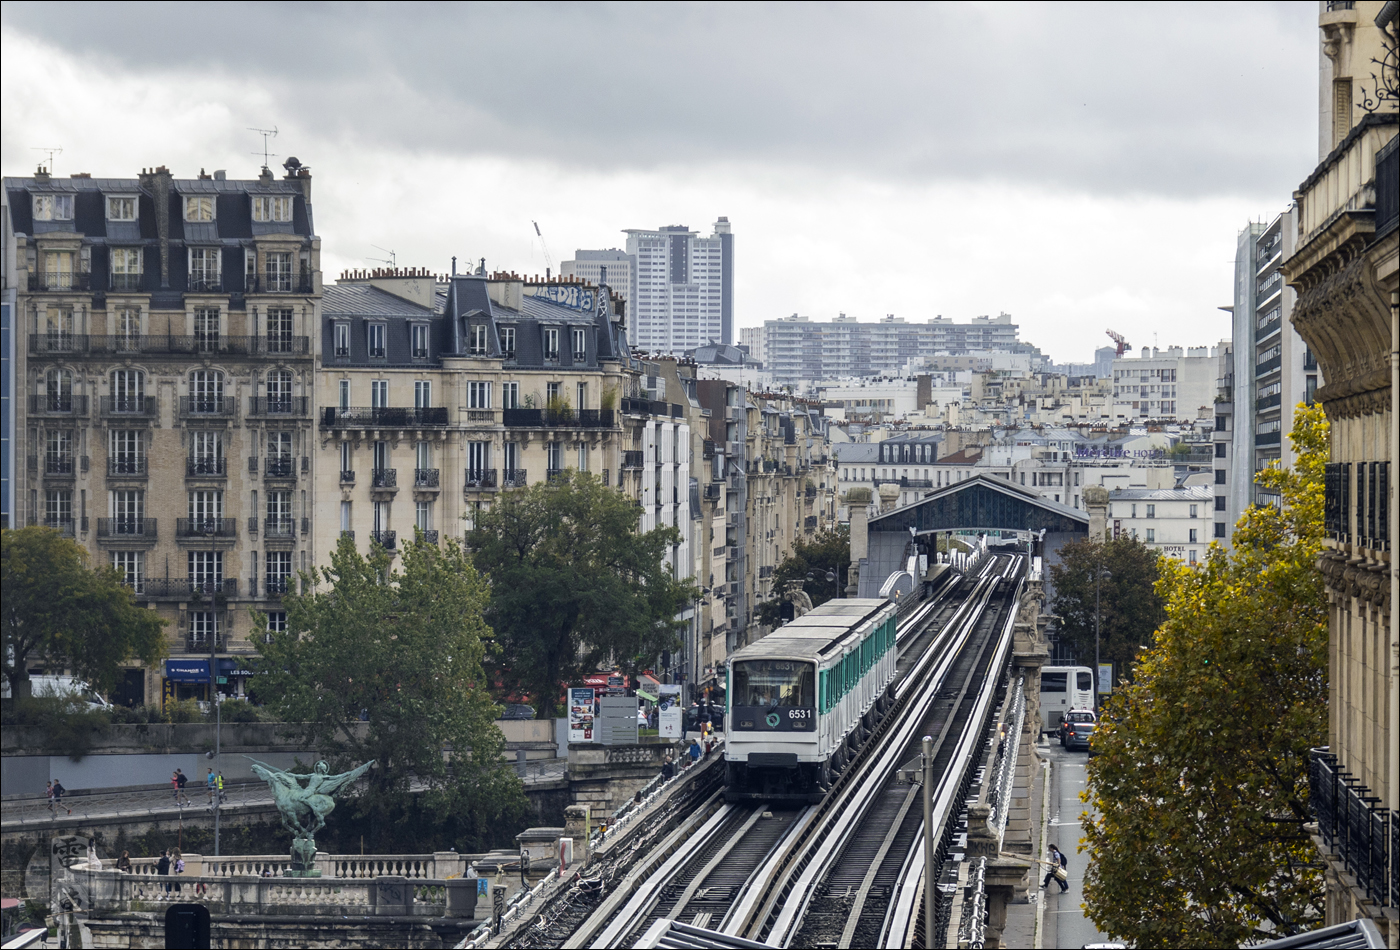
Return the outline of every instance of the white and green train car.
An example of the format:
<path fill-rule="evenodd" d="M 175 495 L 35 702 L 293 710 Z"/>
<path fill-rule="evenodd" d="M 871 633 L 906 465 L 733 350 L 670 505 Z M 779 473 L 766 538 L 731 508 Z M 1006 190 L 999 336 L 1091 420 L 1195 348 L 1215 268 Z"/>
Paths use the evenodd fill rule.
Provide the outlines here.
<path fill-rule="evenodd" d="M 819 801 L 892 703 L 897 657 L 895 604 L 882 599 L 837 599 L 826 603 L 732 654 L 728 661 L 728 707 L 726 719 L 726 801 Z"/>

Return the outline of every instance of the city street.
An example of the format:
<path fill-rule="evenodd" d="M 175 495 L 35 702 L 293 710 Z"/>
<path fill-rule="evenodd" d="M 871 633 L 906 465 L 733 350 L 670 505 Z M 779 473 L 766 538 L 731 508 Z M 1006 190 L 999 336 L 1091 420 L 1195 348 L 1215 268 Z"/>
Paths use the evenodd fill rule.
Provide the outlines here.
<path fill-rule="evenodd" d="M 1099 932 L 1084 914 L 1082 885 L 1088 861 L 1088 855 L 1080 850 L 1081 828 L 1080 817 L 1086 807 L 1078 797 L 1086 786 L 1087 752 L 1065 751 L 1056 740 L 1041 751 L 1050 759 L 1049 819 L 1047 844 L 1056 844 L 1068 859 L 1068 892 L 1062 893 L 1053 881 L 1041 892 L 1045 903 L 1044 935 L 1041 945 L 1047 947 L 1081 947 L 1087 944 L 1109 942 L 1110 938 Z"/>

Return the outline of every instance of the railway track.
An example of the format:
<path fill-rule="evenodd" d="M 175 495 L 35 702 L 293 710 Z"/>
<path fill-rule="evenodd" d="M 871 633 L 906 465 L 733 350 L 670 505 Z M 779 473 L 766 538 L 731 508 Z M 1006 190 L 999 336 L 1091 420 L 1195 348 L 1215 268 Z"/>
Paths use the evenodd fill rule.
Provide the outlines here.
<path fill-rule="evenodd" d="M 923 821 L 916 791 L 891 792 L 886 781 L 935 715 L 947 722 L 946 762 L 967 749 L 956 722 L 975 714 L 981 694 L 965 670 L 992 668 L 998 638 L 987 633 L 986 610 L 1004 585 L 1001 577 L 1020 568 L 1015 558 L 989 558 L 975 572 L 941 588 L 937 596 L 911 610 L 900 626 L 896 704 L 821 804 L 800 808 L 773 808 L 766 805 L 722 804 L 716 794 L 624 876 L 617 867 L 593 891 L 612 893 L 606 899 L 574 894 L 564 910 L 547 913 L 510 946 L 632 946 L 656 920 L 668 919 L 785 946 L 784 934 L 796 937 L 809 902 L 843 901 L 847 914 L 860 903 L 848 940 L 844 928 L 828 940 L 830 913 L 814 917 L 811 927 L 828 944 L 876 946 L 865 937 L 873 928 L 889 931 L 882 921 L 875 923 L 875 909 L 893 904 L 899 877 Z M 860 862 L 859 872 L 820 876 L 833 862 L 832 844 L 847 845 L 852 824 L 883 828 L 880 834 L 864 830 L 849 853 L 850 863 Z M 959 684 L 958 703 L 946 709 L 933 703 L 941 685 L 955 681 Z"/>

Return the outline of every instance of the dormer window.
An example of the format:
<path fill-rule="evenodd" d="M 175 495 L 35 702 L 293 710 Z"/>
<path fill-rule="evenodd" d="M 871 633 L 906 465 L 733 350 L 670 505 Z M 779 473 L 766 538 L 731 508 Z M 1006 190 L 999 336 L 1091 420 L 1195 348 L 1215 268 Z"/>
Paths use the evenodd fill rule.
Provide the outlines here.
<path fill-rule="evenodd" d="M 259 222 L 290 222 L 292 218 L 292 196 L 253 196 L 253 220 Z"/>
<path fill-rule="evenodd" d="M 137 198 L 129 196 L 107 196 L 106 201 L 106 218 L 110 221 L 136 221 L 138 212 Z"/>
<path fill-rule="evenodd" d="M 545 328 L 543 332 L 544 359 L 558 361 L 560 349 L 559 328 Z"/>
<path fill-rule="evenodd" d="M 385 325 L 376 323 L 367 324 L 367 342 L 368 354 L 370 358 L 382 359 L 386 357 L 385 340 Z"/>
<path fill-rule="evenodd" d="M 501 326 L 500 331 L 503 357 L 507 359 L 513 359 L 516 354 L 516 328 L 512 326 Z"/>
<path fill-rule="evenodd" d="M 72 220 L 74 216 L 74 199 L 72 195 L 50 194 L 48 195 L 33 195 L 33 216 L 36 221 L 49 221 Z"/>
<path fill-rule="evenodd" d="M 582 328 L 574 328 L 571 332 L 573 361 L 577 363 L 585 361 L 587 357 L 586 340 L 586 331 Z"/>
<path fill-rule="evenodd" d="M 419 323 L 411 325 L 412 358 L 417 359 L 426 359 L 428 355 L 428 325 Z"/>
<path fill-rule="evenodd" d="M 215 218 L 215 207 L 214 196 L 185 196 L 184 201 L 184 221 L 189 222 L 212 222 Z"/>
<path fill-rule="evenodd" d="M 334 329 L 334 354 L 337 359 L 348 359 L 350 355 L 349 336 L 349 323 L 338 322 L 333 325 Z"/>
<path fill-rule="evenodd" d="M 483 324 L 477 324 L 469 327 L 469 354 L 475 356 L 487 356 L 487 327 Z"/>

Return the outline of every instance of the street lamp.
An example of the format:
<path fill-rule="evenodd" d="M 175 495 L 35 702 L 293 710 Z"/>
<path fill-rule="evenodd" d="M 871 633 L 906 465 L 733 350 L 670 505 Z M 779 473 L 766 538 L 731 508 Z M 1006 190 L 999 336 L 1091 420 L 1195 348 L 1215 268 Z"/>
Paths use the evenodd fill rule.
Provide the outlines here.
<path fill-rule="evenodd" d="M 896 771 L 896 782 L 904 784 L 922 785 L 923 825 L 925 869 L 925 890 L 924 897 L 925 919 L 925 933 L 931 936 L 934 932 L 935 869 L 932 822 L 932 791 L 934 783 L 933 738 L 925 735 L 921 743 L 921 754 L 903 765 Z"/>
<path fill-rule="evenodd" d="M 1094 683 L 1094 708 L 1097 713 L 1099 706 L 1099 698 L 1101 685 L 1100 678 L 1100 652 L 1101 630 L 1100 593 L 1102 579 L 1112 577 L 1111 572 L 1101 567 L 1096 567 L 1095 579 L 1096 583 L 1095 638 L 1095 665 L 1093 677 Z"/>
<path fill-rule="evenodd" d="M 839 567 L 835 570 L 828 570 L 824 572 L 814 571 L 809 571 L 806 576 L 808 580 L 818 581 L 824 580 L 835 585 L 834 599 L 841 597 L 841 587 L 838 582 L 839 578 Z"/>

